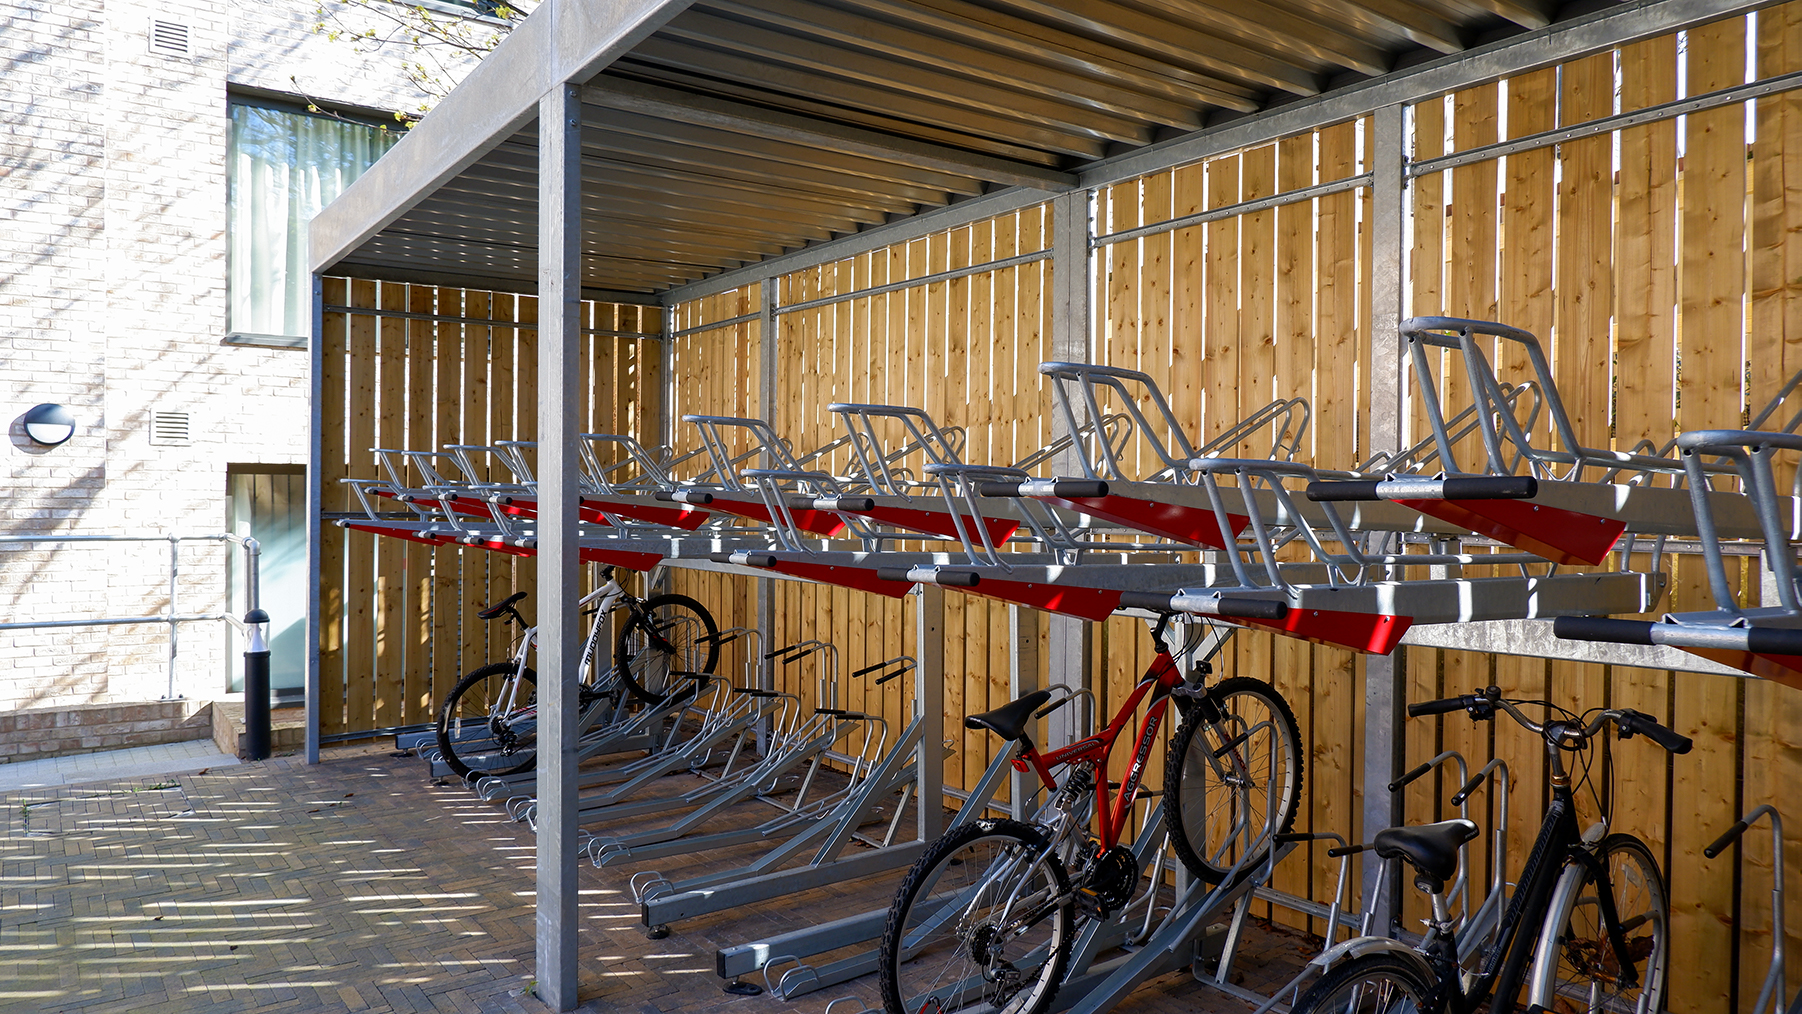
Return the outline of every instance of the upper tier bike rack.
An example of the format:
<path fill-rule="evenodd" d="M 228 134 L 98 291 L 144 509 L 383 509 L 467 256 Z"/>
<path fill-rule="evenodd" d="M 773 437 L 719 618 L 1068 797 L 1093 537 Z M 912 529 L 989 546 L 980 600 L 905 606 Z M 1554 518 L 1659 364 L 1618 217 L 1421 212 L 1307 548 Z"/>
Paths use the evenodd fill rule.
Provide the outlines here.
<path fill-rule="evenodd" d="M 1772 465 L 1778 451 L 1802 451 L 1802 436 L 1791 433 L 1744 430 L 1703 430 L 1681 434 L 1675 442 L 1689 471 L 1689 494 L 1716 608 L 1712 611 L 1667 614 L 1657 621 L 1569 617 L 1554 622 L 1554 635 L 1566 639 L 1670 646 L 1755 675 L 1802 689 L 1802 599 L 1798 598 L 1795 539 L 1802 531 L 1801 496 L 1779 497 Z M 1711 476 L 1703 456 L 1718 456 L 1737 473 L 1763 542 L 1761 570 L 1768 575 L 1778 604 L 1744 608 L 1729 578 L 1716 510 L 1722 493 L 1706 494 Z"/>
<path fill-rule="evenodd" d="M 1697 537 L 1688 493 L 1678 487 L 1687 465 L 1644 440 L 1631 453 L 1582 447 L 1560 397 L 1540 342 L 1532 333 L 1500 323 L 1445 317 L 1417 317 L 1403 321 L 1399 330 L 1414 372 L 1414 390 L 1432 431 L 1434 473 L 1428 474 L 1429 460 L 1400 458 L 1382 464 L 1382 475 L 1349 481 L 1326 480 L 1310 486 L 1309 497 L 1390 502 L 1562 563 L 1601 564 L 1624 533 Z M 1463 436 L 1445 419 L 1430 350 L 1445 350 L 1461 355 L 1481 440 L 1481 464 L 1469 470 L 1460 467 L 1457 446 Z M 1549 446 L 1533 443 L 1533 421 L 1519 419 L 1483 346 L 1489 339 L 1523 353 L 1532 376 L 1526 380 L 1540 393 L 1551 433 Z M 1759 523 L 1747 499 L 1729 492 L 1711 495 L 1717 532 L 1728 538 L 1758 538 Z M 1471 480 L 1511 478 L 1522 466 L 1533 484 L 1530 496 L 1469 496 L 1467 490 L 1487 488 Z M 1802 379 L 1798 372 L 1753 419 L 1753 429 L 1775 414 Z M 1707 463 L 1701 469 L 1710 475 L 1730 471 L 1724 463 Z M 1802 419 L 1800 412 L 1785 427 L 1792 430 Z M 1671 485 L 1655 485 L 1664 476 Z"/>

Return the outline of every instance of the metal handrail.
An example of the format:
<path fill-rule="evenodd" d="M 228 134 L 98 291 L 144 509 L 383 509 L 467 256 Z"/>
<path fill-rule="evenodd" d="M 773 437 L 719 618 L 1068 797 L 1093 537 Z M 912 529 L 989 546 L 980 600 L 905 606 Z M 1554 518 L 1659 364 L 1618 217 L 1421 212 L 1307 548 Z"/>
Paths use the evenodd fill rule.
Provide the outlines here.
<path fill-rule="evenodd" d="M 256 539 L 227 533 L 183 536 L 171 533 L 156 536 L 106 535 L 0 535 L 0 545 L 112 542 L 167 542 L 170 548 L 167 610 L 161 615 L 126 617 L 104 617 L 0 623 L 0 630 L 47 629 L 86 626 L 110 626 L 150 623 L 167 624 L 169 629 L 168 684 L 165 699 L 176 699 L 175 686 L 178 651 L 178 625 L 185 622 L 223 620 L 242 633 L 249 631 L 246 621 L 225 612 L 185 615 L 176 613 L 179 569 L 179 547 L 182 542 L 228 542 L 243 548 L 245 555 L 246 596 L 247 615 L 260 609 L 260 545 Z"/>

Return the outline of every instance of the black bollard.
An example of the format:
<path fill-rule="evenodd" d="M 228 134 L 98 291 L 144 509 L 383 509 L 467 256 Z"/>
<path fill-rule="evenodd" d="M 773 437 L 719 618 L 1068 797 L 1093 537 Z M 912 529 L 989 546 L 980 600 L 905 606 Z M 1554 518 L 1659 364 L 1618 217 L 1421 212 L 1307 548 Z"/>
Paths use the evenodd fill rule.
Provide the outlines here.
<path fill-rule="evenodd" d="M 244 715 L 248 760 L 255 761 L 269 758 L 271 750 L 270 686 L 270 656 L 265 633 L 269 618 L 266 611 L 254 608 L 245 615 L 244 621 L 249 631 L 249 645 L 244 654 Z"/>

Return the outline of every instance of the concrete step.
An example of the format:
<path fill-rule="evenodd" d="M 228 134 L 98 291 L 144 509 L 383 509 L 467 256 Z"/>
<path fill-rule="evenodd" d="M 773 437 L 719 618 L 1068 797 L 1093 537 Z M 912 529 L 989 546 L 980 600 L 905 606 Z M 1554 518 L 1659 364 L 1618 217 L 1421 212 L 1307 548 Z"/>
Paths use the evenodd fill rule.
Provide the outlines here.
<path fill-rule="evenodd" d="M 212 703 L 212 737 L 221 752 L 244 758 L 248 757 L 248 739 L 244 729 L 242 702 L 221 701 Z M 271 711 L 271 736 L 270 749 L 272 755 L 302 749 L 305 743 L 305 709 L 299 706 L 279 707 Z"/>

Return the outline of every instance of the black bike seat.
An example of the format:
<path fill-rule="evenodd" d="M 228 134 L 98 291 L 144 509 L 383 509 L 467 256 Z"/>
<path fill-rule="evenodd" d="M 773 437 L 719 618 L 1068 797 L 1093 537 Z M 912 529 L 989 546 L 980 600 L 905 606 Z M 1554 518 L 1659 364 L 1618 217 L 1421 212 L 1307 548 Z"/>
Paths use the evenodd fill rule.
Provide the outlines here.
<path fill-rule="evenodd" d="M 1051 696 L 1051 690 L 1039 690 L 1028 694 L 1002 707 L 988 712 L 966 716 L 964 723 L 968 729 L 987 729 L 1009 741 L 1018 740 L 1023 736 L 1035 710 L 1044 704 Z"/>
<path fill-rule="evenodd" d="M 527 597 L 528 592 L 516 592 L 500 602 L 492 605 L 478 612 L 479 617 L 486 620 L 494 619 L 504 614 L 511 605 Z"/>
<path fill-rule="evenodd" d="M 1438 893 L 1457 870 L 1459 847 L 1480 835 L 1479 826 L 1467 819 L 1459 818 L 1426 825 L 1397 827 L 1378 832 L 1373 842 L 1374 851 L 1384 859 L 1403 859 L 1415 868 L 1426 882 L 1420 885 L 1433 893 Z"/>

